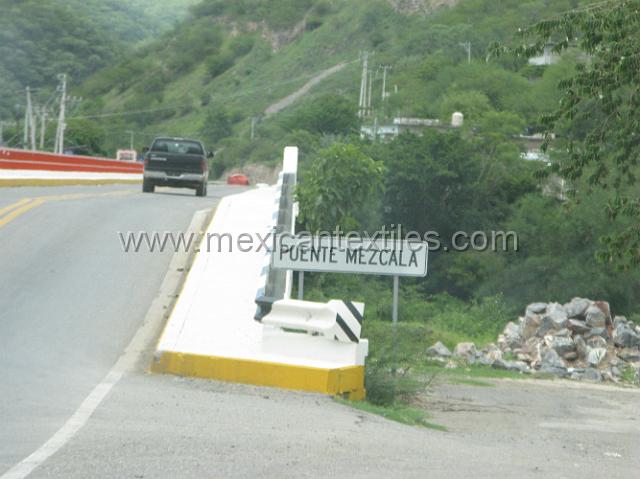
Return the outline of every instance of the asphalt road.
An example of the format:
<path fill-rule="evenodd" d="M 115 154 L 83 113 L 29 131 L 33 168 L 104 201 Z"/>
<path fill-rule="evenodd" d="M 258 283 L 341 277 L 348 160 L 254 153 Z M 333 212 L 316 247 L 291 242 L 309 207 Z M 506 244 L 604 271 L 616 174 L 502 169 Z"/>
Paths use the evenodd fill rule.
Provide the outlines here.
<path fill-rule="evenodd" d="M 157 292 L 173 253 L 123 253 L 117 232 L 140 231 L 185 231 L 195 211 L 213 207 L 221 196 L 238 190 L 232 187 L 211 185 L 208 198 L 196 198 L 192 190 L 158 188 L 158 194 L 142 194 L 137 186 L 112 185 L 104 186 L 0 188 L 0 231 L 0 360 L 2 367 L 0 389 L 0 474 L 35 450 L 59 428 L 113 365 L 139 326 Z M 6 211 L 10 205 L 16 205 L 18 214 Z"/>
<path fill-rule="evenodd" d="M 491 381 L 483 387 L 437 381 L 421 400 L 434 422 L 448 427 L 448 432 L 406 426 L 342 405 L 324 396 L 145 373 L 154 346 L 147 333 L 145 347 L 128 352 L 140 358 L 106 394 L 86 422 L 28 476 L 38 478 L 245 478 L 329 477 L 396 478 L 512 477 L 533 478 L 636 478 L 640 465 L 640 390 L 556 381 Z M 6 471 L 43 446 L 77 411 L 89 393 L 101 382 L 141 330 L 160 327 L 148 319 L 167 269 L 174 269 L 173 252 L 124 254 L 116 231 L 186 230 L 194 211 L 214 206 L 217 195 L 240 190 L 210 187 L 208 199 L 195 198 L 190 191 L 162 190 L 165 194 L 141 195 L 135 187 L 109 187 L 0 189 L 0 427 L 0 479 Z M 3 209 L 25 197 L 33 197 L 57 196 L 27 208 L 8 221 Z"/>
<path fill-rule="evenodd" d="M 640 391 L 557 382 L 515 381 L 489 381 L 493 386 L 484 387 L 442 383 L 435 385 L 424 400 L 434 422 L 446 426 L 448 431 L 411 427 L 353 409 L 317 395 L 167 376 L 147 375 L 140 372 L 125 376 L 86 425 L 62 450 L 34 471 L 33 478 L 275 478 L 417 478 L 514 478 L 637 479 L 640 468 Z"/>

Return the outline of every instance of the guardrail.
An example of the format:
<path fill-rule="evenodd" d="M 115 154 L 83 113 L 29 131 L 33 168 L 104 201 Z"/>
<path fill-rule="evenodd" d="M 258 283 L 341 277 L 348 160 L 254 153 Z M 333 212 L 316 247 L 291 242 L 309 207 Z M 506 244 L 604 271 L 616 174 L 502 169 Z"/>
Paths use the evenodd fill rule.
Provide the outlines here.
<path fill-rule="evenodd" d="M 297 180 L 297 148 L 285 147 L 283 171 L 279 175 L 273 215 L 274 227 L 272 234 L 277 235 L 285 233 L 293 233 L 296 216 L 294 209 L 294 192 Z M 274 269 L 271 265 L 272 261 L 271 253 L 267 252 L 265 258 L 266 263 L 263 268 L 261 283 L 256 295 L 256 303 L 258 307 L 254 319 L 260 321 L 270 310 L 272 302 L 290 297 L 292 273 L 287 271 Z"/>
<path fill-rule="evenodd" d="M 359 343 L 361 333 L 364 311 L 364 303 L 338 300 L 331 300 L 325 303 L 286 299 L 277 300 L 270 303 L 267 298 L 262 298 L 258 301 L 265 313 L 261 320 L 262 324 L 290 330 L 302 331 L 315 336 L 321 336 L 328 340 L 349 343 Z"/>
<path fill-rule="evenodd" d="M 143 164 L 135 162 L 127 162 L 110 159 L 76 155 L 61 155 L 50 153 L 0 147 L 0 169 L 25 170 L 57 171 L 78 172 L 118 173 L 143 174 Z"/>

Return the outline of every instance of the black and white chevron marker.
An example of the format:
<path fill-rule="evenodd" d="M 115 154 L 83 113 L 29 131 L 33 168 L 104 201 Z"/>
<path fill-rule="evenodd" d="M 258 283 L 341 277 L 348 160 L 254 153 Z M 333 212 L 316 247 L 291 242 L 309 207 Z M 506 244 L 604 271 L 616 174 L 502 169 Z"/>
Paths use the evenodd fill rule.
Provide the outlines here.
<path fill-rule="evenodd" d="M 364 309 L 364 303 L 360 303 L 348 301 L 336 300 L 329 302 L 329 306 L 336 310 L 336 323 L 338 327 L 334 329 L 334 339 L 344 342 L 350 342 L 359 343 L 363 319 Z"/>
<path fill-rule="evenodd" d="M 360 338 L 364 312 L 364 303 L 339 300 L 331 300 L 327 303 L 322 303 L 306 301 L 285 299 L 278 300 L 267 296 L 262 296 L 256 299 L 258 310 L 255 319 L 266 325 L 273 326 L 283 329 L 292 329 L 306 332 L 312 335 L 345 343 L 360 343 Z"/>

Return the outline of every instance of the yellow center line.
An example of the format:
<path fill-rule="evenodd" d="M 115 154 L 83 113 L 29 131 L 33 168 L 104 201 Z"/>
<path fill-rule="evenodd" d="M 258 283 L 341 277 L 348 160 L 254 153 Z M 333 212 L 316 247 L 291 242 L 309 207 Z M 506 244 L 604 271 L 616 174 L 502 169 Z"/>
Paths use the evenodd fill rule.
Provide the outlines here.
<path fill-rule="evenodd" d="M 38 198 L 25 204 L 21 206 L 9 213 L 4 216 L 5 217 L 0 218 L 0 228 L 19 216 L 36 207 L 44 203 L 44 200 Z"/>
<path fill-rule="evenodd" d="M 47 201 L 62 201 L 80 199 L 103 197 L 126 196 L 137 192 L 137 190 L 119 190 L 117 191 L 106 192 L 98 193 L 81 193 L 60 195 L 44 196 L 38 197 Z"/>
<path fill-rule="evenodd" d="M 6 213 L 22 205 L 31 201 L 33 199 L 29 198 L 23 198 L 18 201 L 0 209 L 0 217 Z"/>

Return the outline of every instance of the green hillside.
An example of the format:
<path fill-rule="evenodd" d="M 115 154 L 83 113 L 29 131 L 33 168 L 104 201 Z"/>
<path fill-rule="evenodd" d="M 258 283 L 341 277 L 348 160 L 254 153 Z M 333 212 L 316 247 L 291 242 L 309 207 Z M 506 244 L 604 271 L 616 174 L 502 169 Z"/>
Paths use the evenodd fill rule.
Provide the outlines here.
<path fill-rule="evenodd" d="M 559 103 L 558 82 L 573 71 L 581 55 L 570 48 L 555 65 L 531 66 L 524 58 L 487 58 L 488 45 L 496 41 L 518 43 L 517 30 L 585 3 L 576 1 L 462 0 L 458 2 L 414 1 L 245 0 L 233 2 L 206 0 L 194 6 L 184 20 L 158 37 L 119 55 L 120 61 L 93 74 L 80 86 L 72 85 L 72 93 L 86 98 L 68 120 L 67 145 L 81 145 L 90 153 L 114 155 L 116 148 L 127 147 L 133 134 L 135 148 L 141 149 L 156 135 L 197 136 L 217 151 L 211 168 L 213 177 L 236 168 L 260 173 L 264 178 L 279 163 L 283 146 L 292 144 L 301 147 L 301 181 L 330 189 L 327 195 L 308 194 L 307 217 L 331 229 L 342 220 L 371 231 L 383 224 L 400 224 L 420 232 L 436 230 L 446 238 L 456 231 L 516 230 L 523 246 L 517 255 L 467 251 L 454 254 L 434 253 L 430 263 L 434 271 L 426 281 L 405 282 L 416 303 L 407 305 L 407 317 L 422 316 L 420 303 L 442 293 L 482 305 L 504 304 L 509 315 L 526 303 L 539 299 L 565 301 L 576 295 L 607 299 L 629 313 L 639 304 L 634 294 L 640 284 L 637 272 L 616 272 L 613 264 L 596 263 L 597 238 L 626 226 L 623 220 L 610 224 L 602 206 L 607 198 L 593 195 L 574 202 L 560 201 L 553 184 L 539 183 L 534 174 L 545 168 L 543 163 L 522 161 L 523 144 L 515 137 L 522 133 L 540 131 L 540 118 Z M 331 199 L 340 169 L 317 166 L 334 157 L 334 151 L 354 151 L 353 158 L 369 157 L 386 172 L 363 205 L 348 205 L 357 195 Z M 387 124 L 396 116 L 439 119 L 447 125 L 454 110 L 465 113 L 464 127 L 452 130 L 423 132 L 422 136 L 403 135 L 389 143 L 360 140 L 360 125 Z M 376 293 L 379 282 L 363 288 L 368 279 L 325 279 L 321 276 L 309 279 L 309 291 L 327 295 L 331 285 L 361 291 L 375 318 L 385 317 L 389 305 Z M 361 54 L 367 51 L 373 77 L 372 114 L 361 120 L 356 116 L 362 68 Z M 276 112 L 274 106 L 314 79 L 319 80 L 296 99 Z M 382 100 L 382 65 L 387 65 L 386 100 Z M 331 222 L 317 220 L 324 208 L 331 213 Z M 356 175 L 348 184 L 363 185 L 364 180 Z M 588 191 L 588 185 L 576 183 L 575 190 Z M 471 43 L 470 60 L 462 44 Z M 496 331 L 482 330 L 480 336 Z"/>
<path fill-rule="evenodd" d="M 27 85 L 34 88 L 37 96 L 45 100 L 57 85 L 57 73 L 67 73 L 76 86 L 88 76 L 103 67 L 118 61 L 142 41 L 152 38 L 171 27 L 184 17 L 194 0 L 68 0 L 63 2 L 47 0 L 0 0 L 0 120 L 13 119 L 16 103 L 23 103 L 22 93 Z"/>
<path fill-rule="evenodd" d="M 113 2 L 78 4 L 76 13 L 47 1 L 40 14 L 32 1 L 9 3 L 10 8 L 35 11 L 1 32 L 3 52 L 14 58 L 0 62 L 0 78 L 12 78 L 13 85 L 45 85 L 60 70 L 72 75 L 71 93 L 85 98 L 80 107 L 69 114 L 65 142 L 91 154 L 112 155 L 131 141 L 139 151 L 156 135 L 199 137 L 217 152 L 211 164 L 211 176 L 217 178 L 231 171 L 245 170 L 253 183 L 272 180 L 286 144 L 300 147 L 300 186 L 295 190 L 300 207 L 299 230 L 377 230 L 390 225 L 421 233 L 438 232 L 442 247 L 430 253 L 427 278 L 403 278 L 399 331 L 404 367 L 416 367 L 411 358 L 423 357 L 426 344 L 441 339 L 448 347 L 463 339 L 487 344 L 532 301 L 568 302 L 574 295 L 610 301 L 614 312 L 638 321 L 640 274 L 636 268 L 624 269 L 606 254 L 607 238 L 638 226 L 633 217 L 621 214 L 611 222 L 611 202 L 619 192 L 638 195 L 634 182 L 599 191 L 587 178 L 551 176 L 547 174 L 569 154 L 566 137 L 584 138 L 599 118 L 596 114 L 570 126 L 570 114 L 553 126 L 557 136 L 548 152 L 550 164 L 521 158 L 527 147 L 521 134 L 543 132 L 543 118 L 559 106 L 561 81 L 585 69 L 585 53 L 574 39 L 568 39 L 566 51 L 551 64 L 532 64 L 524 57 L 489 54 L 495 41 L 514 47 L 525 42 L 517 33 L 539 21 L 559 18 L 563 12 L 588 11 L 583 0 L 235 0 L 203 0 L 190 6 L 187 16 L 171 27 L 167 27 L 176 17 L 149 0 L 129 3 L 122 24 L 101 24 Z M 387 278 L 309 273 L 305 278 L 306 299 L 349 298 L 367 303 L 366 336 L 372 338 L 371 365 L 390 357 L 390 283 Z M 439 125 L 383 141 L 360 136 L 361 127 L 390 126 L 397 116 L 441 120 Z M 452 248 L 456 232 L 494 233 L 517 232 L 518 249 Z M 52 19 L 52 28 L 36 34 L 37 42 L 24 42 L 14 49 L 25 57 L 24 68 L 13 68 L 23 59 L 11 50 L 17 30 L 23 40 L 39 14 Z M 363 58 L 368 55 L 372 91 L 371 112 L 357 116 Z M 149 32 L 133 11 L 162 18 Z M 465 114 L 462 127 L 449 127 L 453 111 Z M 611 157 L 603 167 L 619 168 Z M 14 98 L 4 96 L 5 105 L 13 105 Z M 636 159 L 630 172 L 637 176 Z"/>
<path fill-rule="evenodd" d="M 129 129 L 137 131 L 139 147 L 156 133 L 203 137 L 225 149 L 220 158 L 227 166 L 238 163 L 270 161 L 293 131 L 288 116 L 324 93 L 338 94 L 356 106 L 361 73 L 360 52 L 373 52 L 370 63 L 375 73 L 372 103 L 378 122 L 395 115 L 449 118 L 454 109 L 462 109 L 472 123 L 487 111 L 511 112 L 521 125 L 536 125 L 539 114 L 555 102 L 555 78 L 570 66 L 570 61 L 546 69 L 527 66 L 525 61 L 485 61 L 487 46 L 493 41 L 511 39 L 518 28 L 576 6 L 577 1 L 468 0 L 459 2 L 423 2 L 296 0 L 222 2 L 217 0 L 205 0 L 194 7 L 189 17 L 159 39 L 137 50 L 118 65 L 102 70 L 87 81 L 79 92 L 95 101 L 85 104 L 84 115 L 109 119 L 104 143 L 108 152 L 127 142 Z M 292 93 L 320 72 L 343 62 L 346 66 L 310 89 L 309 94 L 278 114 L 265 119 L 266 107 Z M 381 105 L 381 65 L 390 65 L 387 86 L 390 97 Z M 256 140 L 248 144 L 252 118 L 260 118 L 254 133 Z M 467 64 L 463 42 L 471 42 L 471 64 Z"/>

